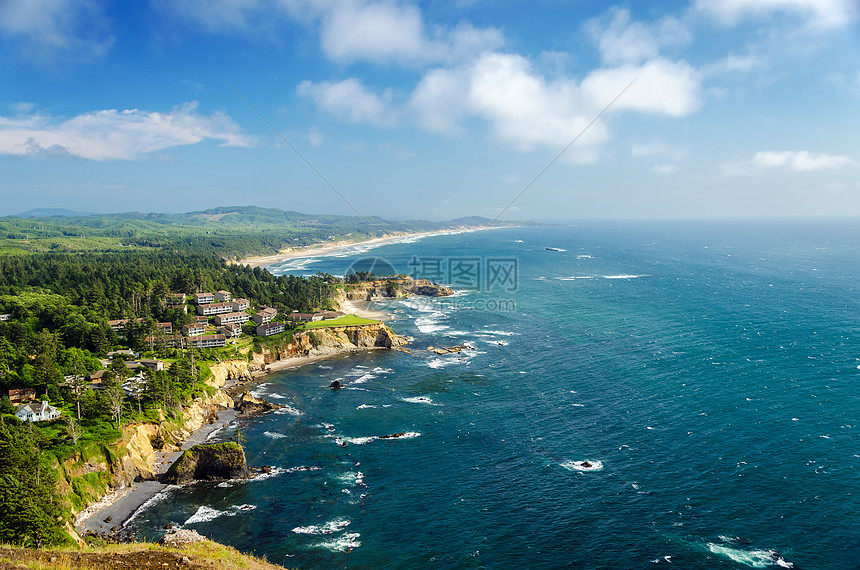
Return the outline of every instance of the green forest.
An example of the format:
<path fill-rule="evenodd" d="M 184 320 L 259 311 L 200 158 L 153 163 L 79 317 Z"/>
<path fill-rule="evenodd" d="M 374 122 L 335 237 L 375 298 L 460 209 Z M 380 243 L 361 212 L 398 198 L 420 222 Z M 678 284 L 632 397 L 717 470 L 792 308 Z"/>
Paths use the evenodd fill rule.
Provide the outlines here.
<path fill-rule="evenodd" d="M 252 206 L 233 206 L 180 214 L 146 213 L 97 214 L 76 216 L 22 217 L 0 217 L 0 254 L 20 254 L 34 252 L 161 250 L 204 253 L 230 260 L 237 260 L 253 255 L 270 255 L 288 247 L 299 247 L 328 241 L 349 239 L 356 241 L 383 236 L 396 232 L 421 232 L 472 226 L 494 225 L 493 221 L 485 218 L 471 217 L 442 222 L 416 220 L 392 221 L 376 217 L 316 215 Z"/>

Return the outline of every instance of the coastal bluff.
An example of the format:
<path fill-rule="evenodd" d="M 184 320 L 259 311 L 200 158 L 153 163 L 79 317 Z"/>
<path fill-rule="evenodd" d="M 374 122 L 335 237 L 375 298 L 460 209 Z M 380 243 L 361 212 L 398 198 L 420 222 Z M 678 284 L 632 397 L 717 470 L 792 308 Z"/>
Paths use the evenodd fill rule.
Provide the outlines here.
<path fill-rule="evenodd" d="M 379 279 L 354 283 L 348 283 L 343 285 L 338 294 L 337 301 L 361 301 L 382 298 L 394 298 L 407 297 L 413 295 L 433 297 L 451 296 L 455 292 L 449 287 L 439 285 L 427 279 L 416 279 L 408 276 L 386 279 Z"/>
<path fill-rule="evenodd" d="M 237 442 L 223 442 L 225 443 L 205 444 L 197 445 L 185 451 L 171 466 L 163 477 L 162 482 L 170 484 L 181 485 L 197 480 L 221 481 L 225 480 L 249 478 L 250 474 L 243 448 Z"/>
<path fill-rule="evenodd" d="M 267 365 L 297 357 L 323 357 L 356 350 L 381 349 L 402 349 L 408 341 L 395 333 L 383 323 L 321 328 L 297 333 L 287 343 L 264 345 L 261 352 L 250 354 L 249 365 L 252 369 L 264 370 Z"/>

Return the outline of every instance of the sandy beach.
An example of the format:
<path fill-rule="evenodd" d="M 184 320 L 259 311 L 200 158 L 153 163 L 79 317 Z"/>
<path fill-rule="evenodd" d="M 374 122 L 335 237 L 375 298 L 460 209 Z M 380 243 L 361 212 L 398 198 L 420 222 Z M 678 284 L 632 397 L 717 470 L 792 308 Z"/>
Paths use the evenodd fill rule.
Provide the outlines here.
<path fill-rule="evenodd" d="M 390 313 L 387 313 L 374 307 L 374 301 L 354 301 L 346 300 L 340 302 L 340 307 L 343 312 L 347 314 L 353 314 L 359 317 L 384 321 L 389 320 L 394 316 Z"/>
<path fill-rule="evenodd" d="M 379 246 L 406 238 L 419 239 L 436 236 L 494 229 L 496 227 L 465 227 L 460 228 L 419 233 L 397 232 L 380 237 L 362 241 L 355 241 L 343 240 L 335 242 L 326 242 L 299 248 L 287 248 L 275 255 L 250 257 L 234 263 L 258 267 L 265 267 L 291 259 L 334 254 L 351 247 L 362 246 Z"/>
<path fill-rule="evenodd" d="M 157 480 L 136 482 L 130 487 L 119 489 L 107 495 L 97 502 L 89 506 L 76 517 L 75 528 L 82 534 L 88 531 L 99 533 L 110 533 L 114 528 L 121 529 L 133 520 L 136 513 L 147 503 L 169 486 Z M 181 445 L 183 451 L 207 441 L 212 434 L 235 421 L 239 413 L 234 409 L 218 411 L 218 418 L 214 423 L 205 424 L 194 432 Z M 243 383 L 244 386 L 256 383 L 269 374 L 306 365 L 345 353 L 341 351 L 335 354 L 293 357 L 277 361 L 268 365 L 265 371 L 253 373 L 254 379 Z M 160 477 L 181 456 L 182 451 L 155 452 L 154 470 L 156 477 Z M 360 312 L 364 315 L 385 315 L 355 307 L 356 313 Z M 234 381 L 225 385 L 222 390 L 234 388 L 240 383 Z M 375 316 L 367 318 L 380 318 Z"/>
<path fill-rule="evenodd" d="M 90 506 L 79 514 L 75 522 L 76 529 L 81 533 L 92 531 L 99 533 L 109 533 L 114 527 L 122 528 L 144 504 L 168 487 L 157 480 L 136 482 L 130 487 L 118 490 L 105 496 L 101 501 Z M 210 435 L 234 421 L 238 413 L 234 409 L 218 411 L 218 419 L 213 423 L 204 425 L 183 442 L 181 450 L 186 450 L 196 445 L 206 442 Z M 181 455 L 182 451 L 156 452 L 154 470 L 157 477 L 163 475 L 174 461 Z"/>

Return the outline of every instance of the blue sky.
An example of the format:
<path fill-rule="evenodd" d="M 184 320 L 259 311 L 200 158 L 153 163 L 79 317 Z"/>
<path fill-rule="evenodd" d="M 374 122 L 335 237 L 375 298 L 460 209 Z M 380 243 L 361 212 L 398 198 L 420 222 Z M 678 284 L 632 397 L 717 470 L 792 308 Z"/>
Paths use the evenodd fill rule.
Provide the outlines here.
<path fill-rule="evenodd" d="M 586 0 L 457 0 L 414 2 L 403 0 L 141 0 L 130 2 L 88 0 L 0 0 L 0 216 L 38 207 L 59 207 L 88 212 L 182 212 L 222 205 L 262 205 L 310 213 L 354 213 L 228 86 L 228 81 L 365 216 L 443 219 L 471 215 L 494 217 L 632 81 L 636 81 L 503 216 L 509 219 L 677 218 L 860 215 L 860 9 L 856 0 L 715 0 L 610 2 Z"/>

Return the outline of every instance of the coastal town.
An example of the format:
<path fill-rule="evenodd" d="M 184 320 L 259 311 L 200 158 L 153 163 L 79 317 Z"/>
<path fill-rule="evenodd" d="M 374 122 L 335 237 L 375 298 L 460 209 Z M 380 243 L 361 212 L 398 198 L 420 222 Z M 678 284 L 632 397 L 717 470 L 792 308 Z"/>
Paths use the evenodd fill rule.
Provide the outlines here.
<path fill-rule="evenodd" d="M 189 294 L 172 292 L 164 299 L 165 305 L 190 318 L 191 322 L 176 330 L 173 322 L 155 322 L 156 330 L 143 339 L 154 355 L 156 347 L 181 350 L 226 348 L 230 342 L 238 349 L 239 337 L 275 337 L 287 331 L 298 332 L 306 323 L 321 323 L 325 326 L 345 326 L 375 323 L 374 319 L 361 319 L 353 315 L 347 320 L 343 311 L 322 310 L 311 313 L 294 311 L 281 315 L 276 308 L 264 305 L 252 310 L 250 300 L 243 298 L 234 298 L 228 290 Z M 172 359 L 141 358 L 141 354 L 127 347 L 109 351 L 100 361 L 103 367 L 85 376 L 69 375 L 59 384 L 62 388 L 80 390 L 100 390 L 106 375 L 114 375 L 117 362 L 128 371 L 123 376 L 122 388 L 127 397 L 137 397 L 144 391 L 149 372 L 163 372 L 172 363 Z M 44 399 L 39 399 L 34 388 L 15 387 L 5 390 L 9 403 L 15 406 L 14 415 L 24 421 L 36 422 L 56 420 L 62 411 Z M 131 319 L 111 319 L 107 322 L 120 344 L 126 339 L 127 326 L 145 323 L 143 318 Z M 0 315 L 0 321 L 8 322 L 13 318 L 11 313 Z M 242 345 L 246 348 L 251 345 L 247 342 Z"/>

